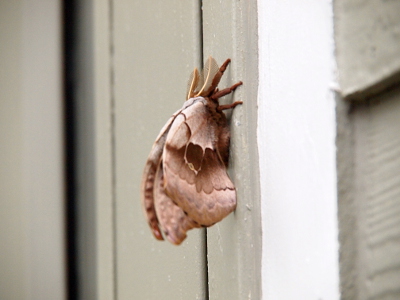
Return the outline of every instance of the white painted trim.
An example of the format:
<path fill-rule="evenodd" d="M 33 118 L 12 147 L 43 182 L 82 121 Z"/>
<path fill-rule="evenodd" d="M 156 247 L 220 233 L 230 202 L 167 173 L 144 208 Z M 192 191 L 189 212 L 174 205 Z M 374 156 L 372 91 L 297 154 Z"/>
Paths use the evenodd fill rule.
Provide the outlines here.
<path fill-rule="evenodd" d="M 334 94 L 329 88 L 334 80 L 334 52 L 332 3 L 328 1 L 309 0 L 300 2 L 286 1 L 258 1 L 259 43 L 258 145 L 260 164 L 261 197 L 263 238 L 262 267 L 262 280 L 263 299 L 339 299 L 338 243 L 336 173 L 336 155 L 335 140 L 336 130 Z"/>

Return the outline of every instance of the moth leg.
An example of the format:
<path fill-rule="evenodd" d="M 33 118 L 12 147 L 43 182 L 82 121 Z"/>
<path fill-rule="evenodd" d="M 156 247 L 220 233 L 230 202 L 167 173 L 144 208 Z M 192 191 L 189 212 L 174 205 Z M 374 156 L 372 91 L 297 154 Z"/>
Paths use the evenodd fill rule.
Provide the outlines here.
<path fill-rule="evenodd" d="M 218 91 L 217 90 L 209 97 L 213 100 L 217 100 L 222 97 L 226 95 L 231 93 L 232 92 L 239 86 L 243 84 L 241 81 L 237 83 L 228 88 L 226 88 L 222 90 Z"/>
<path fill-rule="evenodd" d="M 230 109 L 236 107 L 238 105 L 243 104 L 243 102 L 241 101 L 237 101 L 231 104 L 223 105 L 221 105 L 219 106 L 218 109 L 223 110 Z"/>

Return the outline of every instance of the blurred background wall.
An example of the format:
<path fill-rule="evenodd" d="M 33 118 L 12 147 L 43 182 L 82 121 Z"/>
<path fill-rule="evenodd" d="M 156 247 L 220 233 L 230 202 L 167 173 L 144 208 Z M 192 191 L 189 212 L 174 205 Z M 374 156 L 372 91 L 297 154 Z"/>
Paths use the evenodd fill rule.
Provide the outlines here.
<path fill-rule="evenodd" d="M 0 1 L 0 168 L 0 299 L 66 299 L 66 265 L 64 169 L 63 99 L 62 82 L 63 78 L 62 51 L 62 16 L 61 1 L 35 1 L 16 0 L 16 1 Z"/>

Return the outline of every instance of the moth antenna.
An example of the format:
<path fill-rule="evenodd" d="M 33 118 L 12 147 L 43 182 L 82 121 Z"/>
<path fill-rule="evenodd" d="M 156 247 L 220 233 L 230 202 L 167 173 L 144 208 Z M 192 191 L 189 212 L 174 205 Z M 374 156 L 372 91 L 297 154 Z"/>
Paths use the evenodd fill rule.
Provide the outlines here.
<path fill-rule="evenodd" d="M 188 81 L 187 96 L 187 100 L 193 97 L 195 92 L 195 90 L 198 85 L 200 77 L 199 72 L 197 68 L 195 68 L 191 74 Z"/>
<path fill-rule="evenodd" d="M 204 66 L 203 73 L 203 77 L 204 83 L 201 89 L 195 96 L 201 96 L 204 91 L 209 89 L 213 83 L 214 78 L 217 73 L 218 73 L 219 69 L 218 65 L 214 58 L 210 55 Z"/>
<path fill-rule="evenodd" d="M 193 96 L 198 96 L 199 94 L 199 92 L 202 88 L 204 84 L 204 69 L 203 69 L 200 71 L 199 80 L 197 84 L 196 88 L 194 92 L 196 94 Z"/>

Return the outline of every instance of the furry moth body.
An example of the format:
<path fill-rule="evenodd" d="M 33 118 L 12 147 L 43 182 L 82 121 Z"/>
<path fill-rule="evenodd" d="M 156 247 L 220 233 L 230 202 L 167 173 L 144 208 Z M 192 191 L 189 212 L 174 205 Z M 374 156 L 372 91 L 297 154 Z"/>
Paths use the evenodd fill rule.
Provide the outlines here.
<path fill-rule="evenodd" d="M 188 83 L 187 99 L 182 108 L 172 115 L 157 137 L 146 162 L 141 185 L 141 200 L 143 209 L 149 225 L 156 239 L 163 240 L 162 231 L 167 239 L 172 243 L 178 245 L 186 238 L 186 232 L 192 228 L 207 227 L 212 225 L 221 220 L 236 208 L 236 190 L 226 171 L 228 165 L 230 134 L 228 123 L 223 110 L 232 108 L 243 102 L 239 101 L 228 105 L 219 105 L 218 99 L 234 91 L 243 82 L 239 82 L 228 88 L 219 91 L 217 86 L 231 59 L 227 59 L 219 68 L 214 59 L 210 56 L 206 62 L 202 74 L 195 68 Z"/>

